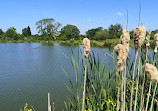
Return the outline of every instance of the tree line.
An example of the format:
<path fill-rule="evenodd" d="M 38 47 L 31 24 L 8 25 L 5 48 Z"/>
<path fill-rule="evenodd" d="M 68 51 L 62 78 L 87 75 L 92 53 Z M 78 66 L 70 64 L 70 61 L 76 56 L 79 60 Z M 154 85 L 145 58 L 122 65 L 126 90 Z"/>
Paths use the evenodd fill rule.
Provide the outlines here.
<path fill-rule="evenodd" d="M 107 29 L 105 29 L 102 27 L 94 28 L 87 31 L 86 31 L 85 35 L 80 34 L 80 30 L 75 25 L 67 24 L 67 25 L 62 27 L 60 31 L 59 32 L 59 28 L 63 25 L 52 18 L 47 18 L 38 21 L 35 23 L 38 34 L 32 35 L 30 27 L 28 25 L 26 28 L 22 29 L 22 34 L 17 33 L 16 28 L 13 27 L 9 28 L 5 33 L 1 28 L 0 31 L 0 39 L 3 40 L 16 40 L 27 41 L 44 40 L 80 40 L 84 38 L 85 37 L 87 37 L 92 40 L 102 40 L 119 38 L 122 33 L 122 30 L 123 28 L 121 24 L 110 25 Z M 151 39 L 153 39 L 154 34 L 158 33 L 158 29 L 157 29 L 151 32 Z M 133 38 L 133 30 L 131 30 L 130 33 L 131 38 Z"/>

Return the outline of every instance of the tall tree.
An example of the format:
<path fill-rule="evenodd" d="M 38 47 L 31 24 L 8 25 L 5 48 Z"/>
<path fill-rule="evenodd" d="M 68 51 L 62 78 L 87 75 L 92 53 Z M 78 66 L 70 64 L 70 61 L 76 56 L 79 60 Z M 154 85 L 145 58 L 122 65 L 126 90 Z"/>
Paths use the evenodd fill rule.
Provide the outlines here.
<path fill-rule="evenodd" d="M 151 32 L 151 38 L 153 41 L 154 37 L 154 36 L 157 32 L 158 34 L 158 29 L 157 29 Z"/>
<path fill-rule="evenodd" d="M 96 39 L 94 37 L 97 31 L 103 30 L 103 27 L 99 27 L 97 28 L 91 29 L 86 32 L 86 37 L 88 37 L 90 39 Z"/>
<path fill-rule="evenodd" d="M 121 24 L 117 24 L 115 25 L 110 25 L 109 29 L 108 27 L 109 31 L 110 38 L 119 38 L 122 32 L 122 28 Z"/>
<path fill-rule="evenodd" d="M 78 28 L 74 25 L 67 24 L 66 26 L 65 26 L 61 29 L 59 37 L 62 38 L 63 37 L 69 39 L 79 39 L 79 36 L 80 32 Z"/>
<path fill-rule="evenodd" d="M 42 36 L 44 32 L 43 31 L 43 26 L 42 28 L 43 24 L 43 20 L 40 20 L 37 22 L 36 23 L 37 28 L 36 28 L 38 31 L 39 34 L 40 32 Z"/>
<path fill-rule="evenodd" d="M 37 26 L 38 33 L 41 33 L 41 35 L 47 35 L 51 37 L 57 36 L 58 32 L 58 28 L 62 25 L 58 22 L 57 22 L 52 18 L 45 18 L 47 19 L 38 20 L 40 21 L 36 22 L 36 26 Z"/>
<path fill-rule="evenodd" d="M 18 38 L 18 35 L 15 29 L 16 28 L 9 28 L 6 32 L 6 34 L 5 32 L 6 37 L 11 38 L 15 40 L 19 39 Z"/>
<path fill-rule="evenodd" d="M 98 30 L 94 36 L 94 40 L 105 40 L 109 37 L 109 33 L 102 30 L 99 30 L 99 32 Z"/>
<path fill-rule="evenodd" d="M 22 34 L 25 36 L 31 36 L 31 31 L 29 26 L 26 28 L 22 29 Z"/>
<path fill-rule="evenodd" d="M 0 29 L 0 35 L 4 35 L 2 34 L 4 33 L 2 29 Z"/>

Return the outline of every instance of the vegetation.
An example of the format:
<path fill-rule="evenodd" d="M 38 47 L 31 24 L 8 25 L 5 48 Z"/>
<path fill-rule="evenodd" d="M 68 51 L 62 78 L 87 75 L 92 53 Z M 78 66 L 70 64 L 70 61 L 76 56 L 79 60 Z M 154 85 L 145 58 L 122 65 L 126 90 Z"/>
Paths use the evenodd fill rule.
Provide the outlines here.
<path fill-rule="evenodd" d="M 38 34 L 32 35 L 30 26 L 25 27 L 27 28 L 22 29 L 22 34 L 20 34 L 16 32 L 16 28 L 13 27 L 9 28 L 5 33 L 1 28 L 0 31 L 0 42 L 15 42 L 19 43 L 26 42 L 41 42 L 46 41 L 44 42 L 51 41 L 61 41 L 60 43 L 66 44 L 67 42 L 70 46 L 69 41 L 73 40 L 81 40 L 86 37 L 90 39 L 91 41 L 93 40 L 96 42 L 92 42 L 93 47 L 94 46 L 98 46 L 111 47 L 117 44 L 115 44 L 116 39 L 120 38 L 120 36 L 122 33 L 122 25 L 120 24 L 110 25 L 107 29 L 103 29 L 103 27 L 94 28 L 87 31 L 86 30 L 86 35 L 84 35 L 80 34 L 80 30 L 75 25 L 67 24 L 67 25 L 62 27 L 60 31 L 59 29 L 62 24 L 56 21 L 52 18 L 48 18 L 37 21 L 35 24 L 37 27 Z M 158 29 L 151 31 L 151 39 L 153 40 L 155 34 L 158 33 Z M 131 39 L 133 39 L 133 29 L 132 31 L 131 29 L 130 34 Z M 102 42 L 104 44 L 99 44 Z M 76 44 L 80 45 L 80 43 L 75 44 L 78 45 Z M 64 41 L 66 42 L 61 42 Z M 79 42 L 81 41 L 77 41 Z M 115 42 L 112 42 L 113 41 Z"/>
<path fill-rule="evenodd" d="M 31 31 L 29 26 L 26 28 L 22 29 L 22 35 L 26 36 L 24 37 L 31 36 Z"/>
<path fill-rule="evenodd" d="M 26 103 L 23 110 L 20 108 L 20 111 L 35 111 L 35 110 L 31 104 L 31 108 L 30 109 L 27 103 Z"/>
<path fill-rule="evenodd" d="M 71 25 L 69 24 L 65 26 L 61 29 L 59 37 L 60 40 L 68 40 L 72 39 L 75 40 L 79 40 L 80 35 L 79 37 L 80 32 L 78 28 L 74 25 Z"/>
<path fill-rule="evenodd" d="M 87 79 L 85 106 L 85 111 L 110 111 L 108 110 L 114 111 L 116 110 L 117 90 L 118 80 L 118 76 L 119 72 L 117 70 L 116 61 L 114 53 L 112 50 L 110 54 L 106 53 L 108 54 L 106 55 L 111 57 L 111 64 L 113 64 L 113 69 L 110 69 L 106 61 L 104 62 L 97 57 L 96 57 L 94 53 L 92 51 L 87 61 Z M 76 60 L 74 59 L 74 55 L 72 53 L 72 66 L 74 69 L 75 74 L 76 78 L 75 77 L 75 82 L 69 78 L 69 74 L 63 69 L 63 70 L 67 76 L 70 84 L 66 84 L 67 89 L 71 92 L 69 96 L 65 102 L 65 106 L 67 111 L 81 111 L 82 101 L 83 81 L 85 68 L 84 65 L 84 59 L 86 59 L 82 56 L 82 60 Z M 127 72 L 127 79 L 126 102 L 125 106 L 127 111 L 129 110 L 130 99 L 132 82 L 132 70 L 134 61 L 132 59 L 130 54 L 126 61 L 128 71 Z M 140 83 L 138 86 L 138 90 L 137 94 L 138 98 L 137 103 L 137 109 L 138 111 L 140 106 L 139 106 L 141 94 L 141 89 L 143 78 L 142 79 L 144 70 L 140 70 Z M 146 77 L 145 85 L 145 89 L 144 93 L 145 99 L 145 104 L 147 100 L 149 84 L 150 80 Z M 145 52 L 142 52 L 141 57 L 141 67 L 144 63 L 145 58 L 144 56 Z M 154 107 L 154 111 L 156 111 L 158 103 L 156 99 L 158 99 L 158 98 L 155 98 Z M 136 92 L 136 88 L 134 85 L 133 90 L 133 91 L 134 96 Z M 152 61 L 148 55 L 148 60 L 151 64 L 153 62 Z M 136 81 L 137 75 L 134 79 L 134 84 L 136 84 Z M 82 76 L 80 77 L 78 72 L 82 72 Z M 132 103 L 134 107 L 134 103 L 135 97 L 133 97 L 133 101 Z M 154 88 L 154 86 L 153 85 L 152 92 Z M 83 55 L 81 51 L 81 55 Z M 150 98 L 150 102 L 151 104 L 151 100 Z M 121 108 L 121 106 L 118 107 Z M 123 74 L 122 72 L 121 75 Z"/>

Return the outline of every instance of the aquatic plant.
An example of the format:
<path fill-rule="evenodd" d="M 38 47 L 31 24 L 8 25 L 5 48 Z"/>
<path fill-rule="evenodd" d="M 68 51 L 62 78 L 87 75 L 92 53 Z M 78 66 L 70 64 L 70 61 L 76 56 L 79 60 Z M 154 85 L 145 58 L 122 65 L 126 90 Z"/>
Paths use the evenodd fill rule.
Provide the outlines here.
<path fill-rule="evenodd" d="M 141 111 L 144 105 L 144 90 L 145 76 L 145 72 L 144 70 L 143 76 L 143 80 L 141 92 L 141 97 L 140 110 Z M 149 45 L 150 47 L 150 40 L 151 32 L 149 31 L 147 36 L 146 39 L 147 41 L 146 46 L 145 59 L 144 63 L 145 65 L 147 61 L 148 49 Z M 145 71 L 145 66 L 144 69 Z"/>
<path fill-rule="evenodd" d="M 87 66 L 87 59 L 90 52 L 90 40 L 88 38 L 84 38 L 83 41 L 84 54 L 85 58 L 85 71 L 84 76 L 85 74 L 84 79 L 84 83 L 83 96 L 82 107 L 82 111 L 84 111 L 84 106 L 85 98 L 86 84 L 86 80 L 87 74 L 86 76 Z"/>

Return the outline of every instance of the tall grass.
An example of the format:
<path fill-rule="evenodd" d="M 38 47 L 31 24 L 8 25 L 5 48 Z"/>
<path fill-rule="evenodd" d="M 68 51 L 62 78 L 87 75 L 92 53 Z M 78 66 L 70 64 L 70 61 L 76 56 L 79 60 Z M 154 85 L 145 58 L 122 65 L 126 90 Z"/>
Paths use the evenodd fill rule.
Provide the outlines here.
<path fill-rule="evenodd" d="M 107 111 L 112 110 L 110 111 L 115 111 L 117 108 L 116 104 L 117 100 L 118 84 L 119 80 L 118 78 L 122 75 L 119 76 L 119 72 L 117 70 L 116 61 L 114 52 L 109 53 L 111 54 L 106 54 L 106 56 L 110 56 L 113 66 L 113 68 L 109 67 L 109 65 L 105 62 L 107 61 L 102 60 L 91 51 L 91 52 L 87 60 L 87 76 L 86 87 L 85 104 L 84 106 L 86 111 Z M 79 51 L 78 52 L 78 59 L 81 57 L 82 60 L 75 60 L 74 54 L 72 54 L 72 59 L 71 63 L 74 70 L 75 76 L 75 82 L 73 82 L 73 79 L 69 77 L 69 74 L 63 69 L 63 70 L 67 76 L 69 81 L 69 84 L 65 84 L 70 93 L 67 99 L 67 101 L 65 101 L 65 106 L 67 111 L 81 111 L 82 107 L 82 98 L 83 84 L 85 69 L 84 64 L 85 58 L 84 58 L 81 50 Z M 130 99 L 132 83 L 132 81 L 134 85 L 136 80 L 137 76 L 132 79 L 133 70 L 132 72 L 133 65 L 135 61 L 137 60 L 133 61 L 133 56 L 129 55 L 126 62 L 127 66 L 127 81 L 126 96 L 125 107 L 127 111 L 129 111 Z M 142 83 L 143 79 L 143 73 L 144 73 L 142 65 L 144 64 L 145 57 L 144 56 L 145 52 L 142 51 L 141 56 L 140 69 L 140 73 L 139 78 L 140 78 L 139 82 Z M 138 98 L 136 106 L 136 111 L 139 110 L 140 106 L 141 96 L 141 89 L 142 85 L 138 83 L 138 91 L 137 98 Z M 150 81 L 147 77 L 145 80 L 144 99 L 144 103 L 146 103 L 147 99 L 147 94 L 149 86 L 149 81 Z M 136 91 L 136 87 L 133 86 L 133 95 L 135 95 Z M 156 103 L 153 101 L 154 110 L 158 108 L 157 107 Z M 150 56 L 148 54 L 148 60 L 151 64 L 152 61 Z M 134 105 L 135 96 L 132 101 L 132 105 Z M 151 103 L 151 100 L 149 100 L 149 103 Z M 120 111 L 120 104 L 119 106 L 118 105 Z M 136 66 L 137 68 L 137 63 Z"/>

